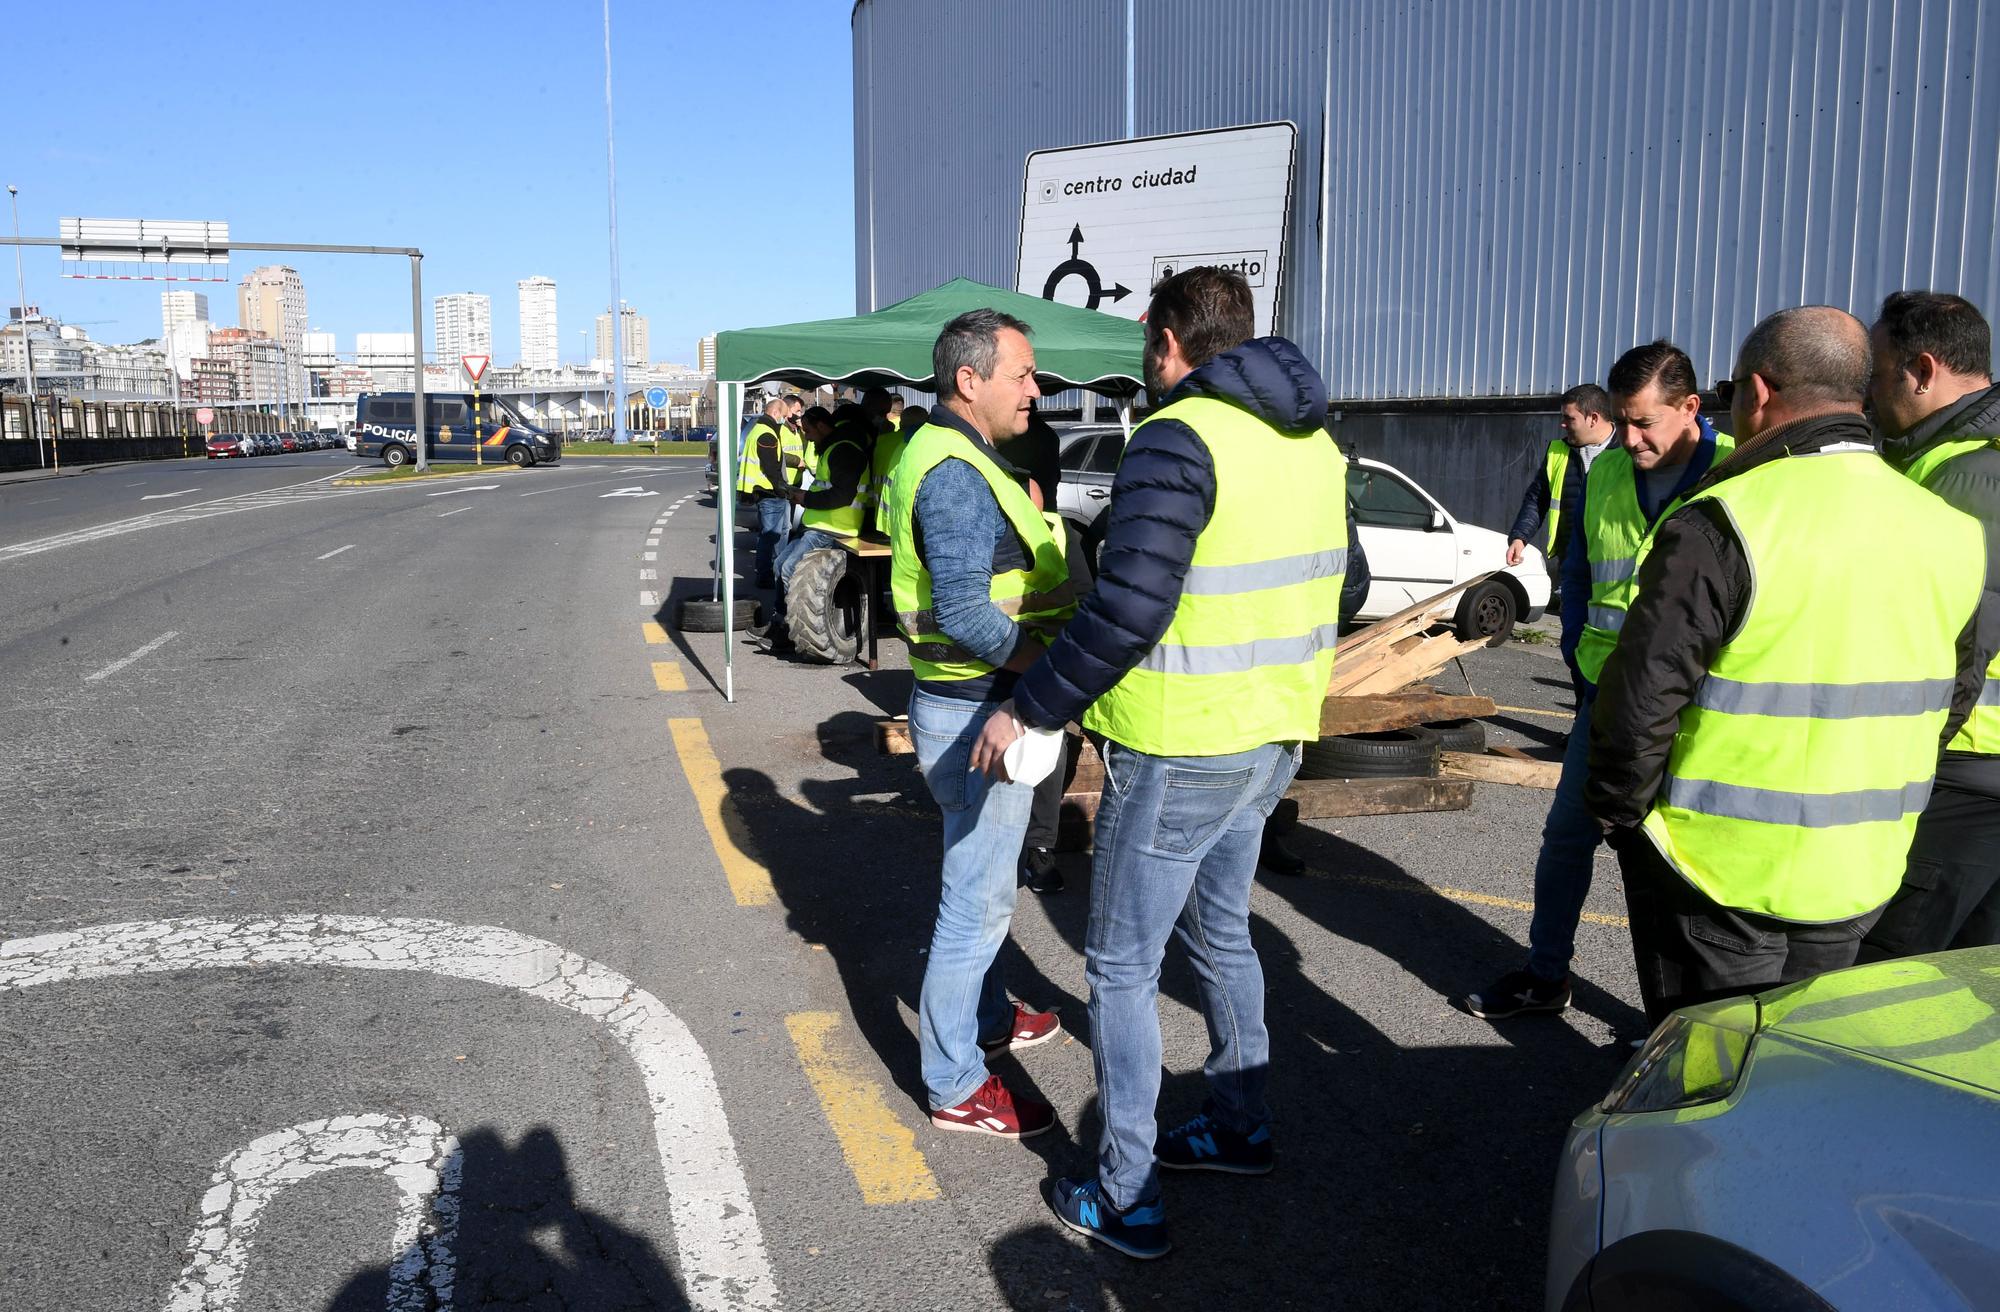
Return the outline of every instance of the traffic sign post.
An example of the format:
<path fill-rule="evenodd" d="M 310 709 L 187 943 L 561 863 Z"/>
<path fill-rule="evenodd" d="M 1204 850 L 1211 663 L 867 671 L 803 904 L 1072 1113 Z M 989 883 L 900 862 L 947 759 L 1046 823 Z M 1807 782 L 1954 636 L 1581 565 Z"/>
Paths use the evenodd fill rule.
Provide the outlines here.
<path fill-rule="evenodd" d="M 658 414 L 668 408 L 670 401 L 669 393 L 662 387 L 652 386 L 643 395 L 648 406 L 655 414 L 651 427 L 653 436 L 653 445 L 657 453 L 661 425 Z"/>
<path fill-rule="evenodd" d="M 207 445 L 212 436 L 211 426 L 215 416 L 214 410 L 208 406 L 197 407 L 194 413 L 195 420 L 203 428 L 205 456 L 207 453 Z M 184 455 L 188 454 L 184 446 Z"/>
<path fill-rule="evenodd" d="M 1144 316 L 1153 287 L 1185 268 L 1211 264 L 1242 274 L 1251 287 L 1259 332 L 1275 333 L 1294 168 L 1296 129 L 1291 123 L 1274 123 L 1033 152 L 1026 160 L 1016 291 L 1133 319 Z"/>
<path fill-rule="evenodd" d="M 461 366 L 472 381 L 473 399 L 471 433 L 475 454 L 475 465 L 483 468 L 483 451 L 484 439 L 482 422 L 480 381 L 490 362 L 490 356 L 482 354 L 467 354 L 461 356 Z"/>

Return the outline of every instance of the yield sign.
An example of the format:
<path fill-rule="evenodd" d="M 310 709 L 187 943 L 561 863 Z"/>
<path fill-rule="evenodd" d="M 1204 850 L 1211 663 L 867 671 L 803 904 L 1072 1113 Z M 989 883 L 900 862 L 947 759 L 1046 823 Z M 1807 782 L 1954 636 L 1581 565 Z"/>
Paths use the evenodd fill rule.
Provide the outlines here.
<path fill-rule="evenodd" d="M 480 380 L 490 361 L 490 356 L 483 354 L 467 354 L 461 356 L 461 365 L 471 380 L 476 383 Z"/>

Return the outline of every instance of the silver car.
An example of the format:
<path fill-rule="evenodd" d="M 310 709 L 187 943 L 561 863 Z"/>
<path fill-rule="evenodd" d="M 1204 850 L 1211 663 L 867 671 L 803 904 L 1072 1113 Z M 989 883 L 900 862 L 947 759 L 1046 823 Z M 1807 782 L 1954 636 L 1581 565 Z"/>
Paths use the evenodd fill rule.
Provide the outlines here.
<path fill-rule="evenodd" d="M 1575 1120 L 1561 1161 L 1552 1216 L 1546 1306 L 1549 1312 L 1637 1312 L 1641 1309 L 1698 1308 L 1721 1312 L 2000 1309 L 2000 948 L 1987 947 L 1870 964 L 1766 992 L 1682 1009 L 1657 1029 L 1603 1102 Z"/>

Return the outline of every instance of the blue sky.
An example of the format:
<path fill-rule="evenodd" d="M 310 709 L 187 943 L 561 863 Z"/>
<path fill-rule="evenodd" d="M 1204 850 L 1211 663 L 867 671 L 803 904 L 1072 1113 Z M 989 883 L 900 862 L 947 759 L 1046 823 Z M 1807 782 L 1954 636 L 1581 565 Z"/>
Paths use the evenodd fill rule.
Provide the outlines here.
<path fill-rule="evenodd" d="M 412 0 L 321 5 L 100 0 L 82 18 L 58 4 L 12 5 L 3 25 L 10 69 L 34 68 L 28 89 L 5 96 L 0 182 L 18 185 L 23 235 L 55 235 L 60 216 L 224 219 L 237 239 L 421 247 L 428 340 L 431 296 L 459 290 L 492 297 L 495 356 L 510 364 L 518 351 L 516 280 L 537 273 L 557 279 L 563 359 L 587 357 L 586 331 L 609 301 L 602 11 L 600 0 Z M 654 359 L 692 364 L 696 338 L 714 330 L 854 312 L 850 5 L 844 0 L 612 0 L 622 297 L 649 318 Z M 302 273 L 312 327 L 334 331 L 345 354 L 356 332 L 409 330 L 408 261 L 383 257 L 234 256 L 228 284 L 95 283 L 62 279 L 55 251 L 27 253 L 28 300 L 110 342 L 158 335 L 160 289 L 206 290 L 216 323 L 236 324 L 235 283 L 256 263 L 287 262 Z M 796 169 L 796 186 L 762 174 Z M 16 300 L 8 267 L 4 304 Z"/>

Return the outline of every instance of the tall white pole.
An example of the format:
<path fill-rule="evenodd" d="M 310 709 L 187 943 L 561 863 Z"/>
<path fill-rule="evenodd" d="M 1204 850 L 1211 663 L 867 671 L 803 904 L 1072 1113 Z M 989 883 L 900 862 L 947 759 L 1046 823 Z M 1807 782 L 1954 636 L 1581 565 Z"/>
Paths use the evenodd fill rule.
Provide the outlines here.
<path fill-rule="evenodd" d="M 619 255 L 617 224 L 612 76 L 611 0 L 603 0 L 605 75 L 605 96 L 607 123 L 607 170 L 611 300 L 613 323 L 612 341 L 614 412 L 613 443 L 623 445 L 628 439 L 624 407 L 624 361 L 623 357 L 624 307 L 620 298 Z"/>
<path fill-rule="evenodd" d="M 21 316 L 19 324 L 23 349 L 27 392 L 27 437 L 37 445 L 38 467 L 46 467 L 46 457 L 41 447 L 38 435 L 36 387 L 32 364 L 32 356 L 21 252 L 18 212 L 18 188 L 10 183 L 8 189 L 13 216 L 17 273 L 17 287 Z"/>

